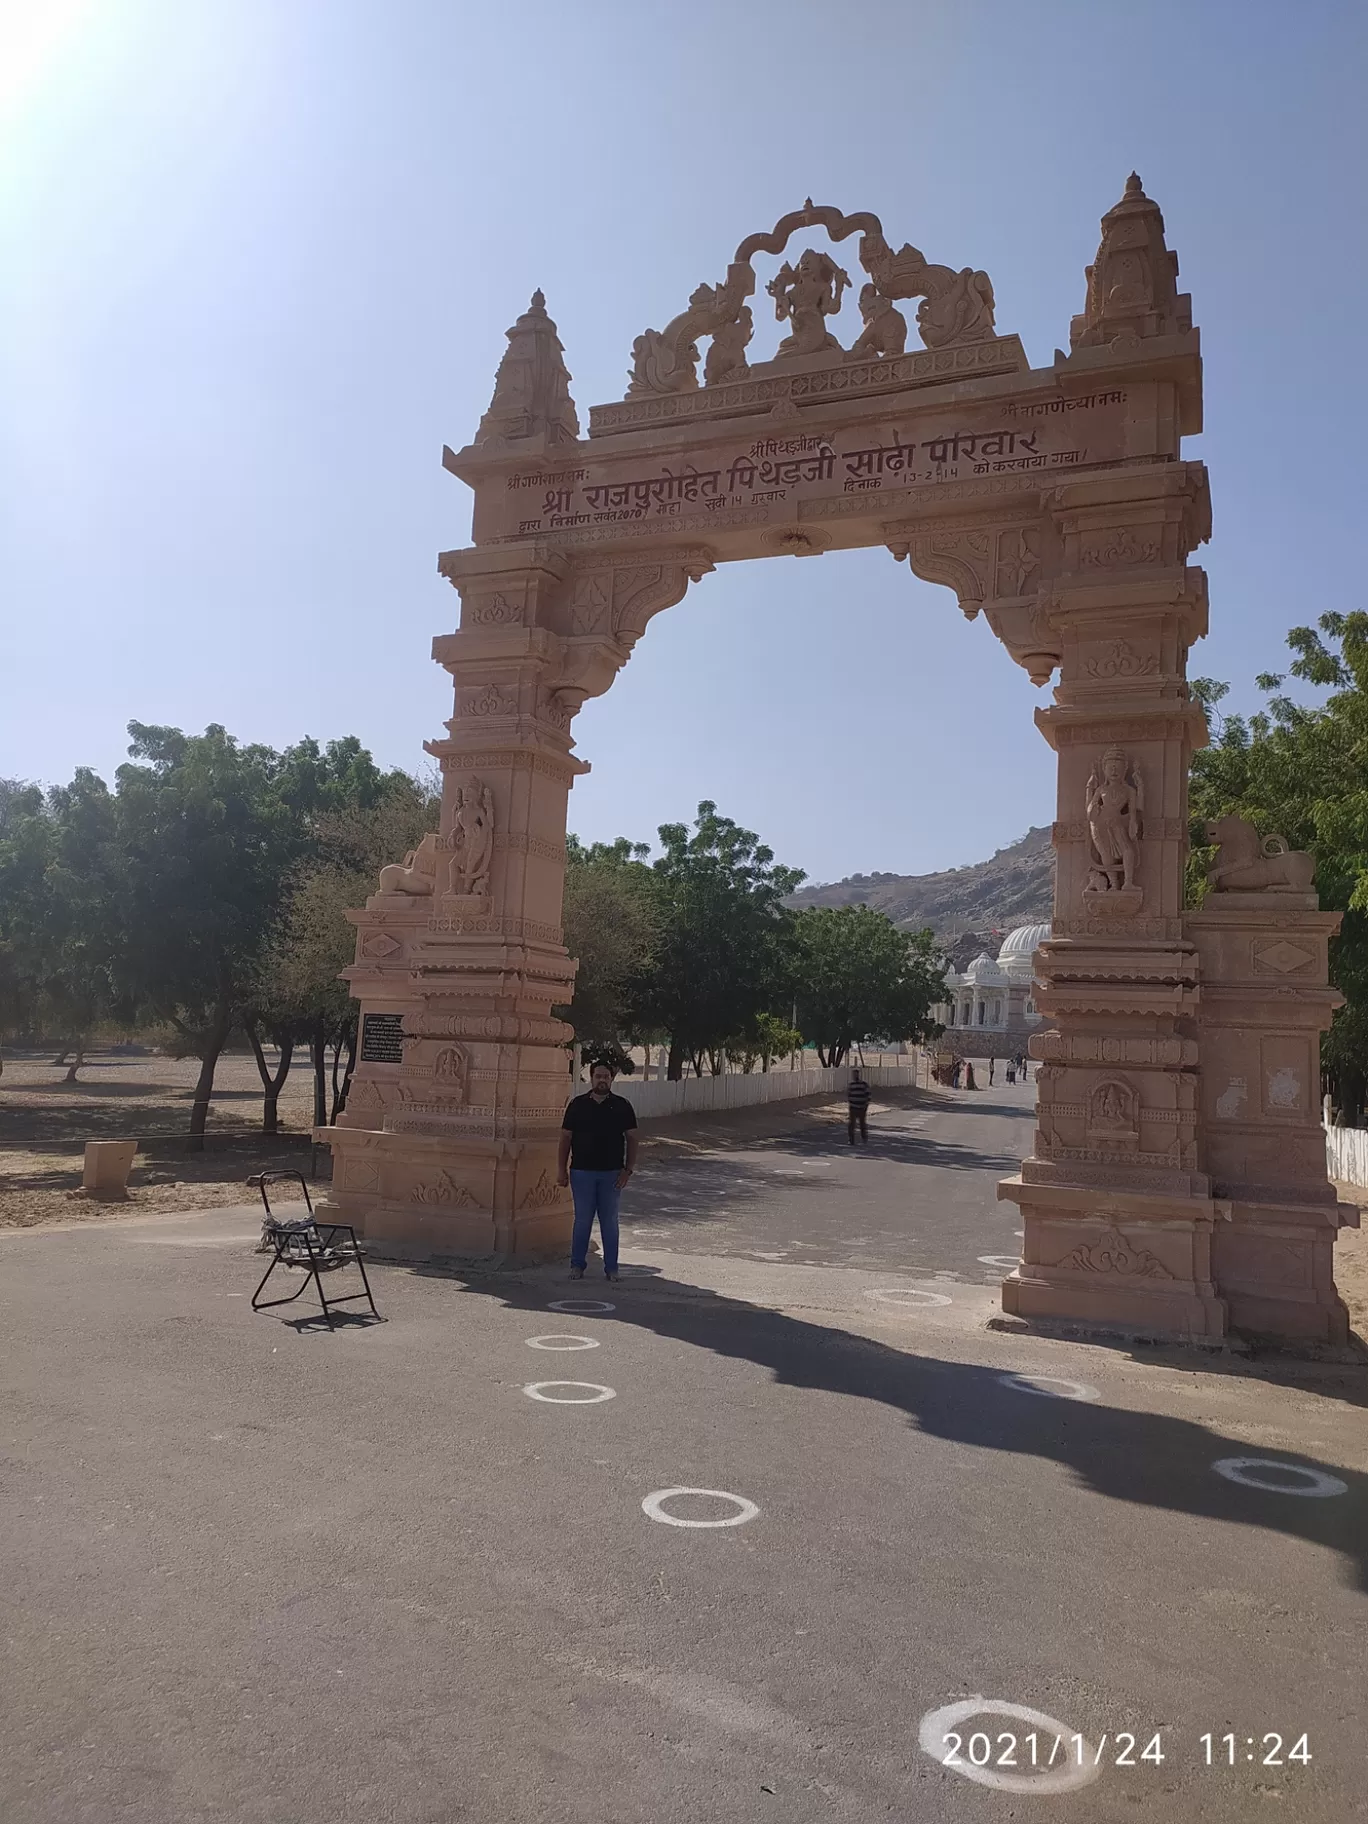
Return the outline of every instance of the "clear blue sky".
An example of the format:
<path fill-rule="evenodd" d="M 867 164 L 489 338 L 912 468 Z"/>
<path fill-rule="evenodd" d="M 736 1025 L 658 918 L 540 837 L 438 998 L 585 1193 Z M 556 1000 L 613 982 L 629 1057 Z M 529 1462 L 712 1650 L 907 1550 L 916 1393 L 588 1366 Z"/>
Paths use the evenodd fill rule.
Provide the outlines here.
<path fill-rule="evenodd" d="M 272 742 L 357 733 L 384 762 L 416 769 L 451 705 L 428 642 L 455 624 L 457 597 L 435 574 L 436 552 L 468 542 L 469 498 L 438 458 L 473 435 L 511 322 L 540 285 L 565 343 L 578 409 L 621 396 L 633 336 L 675 314 L 697 282 L 719 280 L 736 242 L 811 196 L 881 215 L 889 239 L 993 276 L 1000 330 L 1020 332 L 1035 366 L 1066 341 L 1099 225 L 1133 166 L 1160 203 L 1204 339 L 1207 432 L 1187 447 L 1211 466 L 1213 633 L 1193 662 L 1251 701 L 1253 673 L 1280 665 L 1287 626 L 1363 600 L 1356 563 L 1363 494 L 1367 7 L 1165 0 L 698 0 L 686 7 L 613 0 L 463 4 L 446 0 L 0 0 L 0 668 L 0 774 L 56 782 L 82 763 L 112 774 L 130 717 Z M 584 837 L 647 836 L 709 796 L 819 880 L 859 870 L 915 871 L 973 861 L 1053 815 L 1053 760 L 1030 720 L 1039 696 L 982 625 L 879 551 L 724 567 L 655 621 L 616 685 L 577 719 L 578 750 L 595 768 L 573 791 L 570 822 Z"/>

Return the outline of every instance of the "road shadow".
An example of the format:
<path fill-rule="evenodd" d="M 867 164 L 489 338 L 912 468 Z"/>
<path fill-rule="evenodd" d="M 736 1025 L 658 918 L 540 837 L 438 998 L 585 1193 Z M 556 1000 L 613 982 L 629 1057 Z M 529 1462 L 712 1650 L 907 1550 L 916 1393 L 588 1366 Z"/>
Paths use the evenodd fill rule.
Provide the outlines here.
<path fill-rule="evenodd" d="M 881 1403 L 902 1414 L 925 1434 L 984 1450 L 1051 1459 L 1069 1470 L 1079 1485 L 1114 1501 L 1240 1526 L 1256 1526 L 1338 1553 L 1361 1591 L 1368 1592 L 1368 1476 L 1303 1455 L 1262 1449 L 1192 1421 L 1085 1401 L 1028 1396 L 1004 1386 L 998 1369 L 903 1352 L 856 1334 L 753 1305 L 640 1268 L 608 1291 L 617 1309 L 596 1321 L 641 1329 L 768 1370 L 780 1385 Z M 1266 1457 L 1333 1476 L 1349 1487 L 1343 1496 L 1312 1498 L 1233 1484 L 1212 1469 L 1218 1459 Z M 465 1294 L 496 1298 L 507 1309 L 544 1313 L 551 1285 L 513 1287 L 493 1276 L 465 1281 Z M 578 1294 L 556 1282 L 553 1297 L 603 1297 L 602 1281 Z"/>

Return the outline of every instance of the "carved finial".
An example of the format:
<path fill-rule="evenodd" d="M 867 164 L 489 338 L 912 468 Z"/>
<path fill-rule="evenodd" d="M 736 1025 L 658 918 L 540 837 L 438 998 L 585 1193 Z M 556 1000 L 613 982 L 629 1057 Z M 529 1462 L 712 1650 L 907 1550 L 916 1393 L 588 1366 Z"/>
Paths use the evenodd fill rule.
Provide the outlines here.
<path fill-rule="evenodd" d="M 815 206 L 811 197 L 809 196 L 804 199 L 804 208 L 805 212 L 811 212 Z"/>
<path fill-rule="evenodd" d="M 546 313 L 544 293 L 539 289 L 533 293 L 529 308 L 507 332 L 509 346 L 498 367 L 493 397 L 477 431 L 476 444 L 541 436 L 551 444 L 577 441 L 579 434 L 578 418 L 569 390 L 569 378 L 555 324 Z"/>
<path fill-rule="evenodd" d="M 1111 345 L 1120 335 L 1139 338 L 1186 333 L 1192 329 L 1190 296 L 1177 293 L 1178 257 L 1165 246 L 1163 217 L 1157 204 L 1144 193 L 1138 173 L 1130 173 L 1121 199 L 1101 220 L 1102 237 L 1096 260 L 1087 270 L 1087 298 L 1084 312 L 1072 320 L 1071 348 Z"/>

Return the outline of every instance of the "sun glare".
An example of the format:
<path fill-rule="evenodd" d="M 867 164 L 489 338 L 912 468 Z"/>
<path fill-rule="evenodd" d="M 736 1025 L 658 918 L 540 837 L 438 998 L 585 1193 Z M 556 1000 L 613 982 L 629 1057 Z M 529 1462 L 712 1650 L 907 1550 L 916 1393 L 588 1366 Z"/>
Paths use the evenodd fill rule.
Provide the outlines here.
<path fill-rule="evenodd" d="M 0 0 L 0 114 L 5 114 L 32 98 L 52 71 L 61 52 L 91 11 L 90 0 Z"/>

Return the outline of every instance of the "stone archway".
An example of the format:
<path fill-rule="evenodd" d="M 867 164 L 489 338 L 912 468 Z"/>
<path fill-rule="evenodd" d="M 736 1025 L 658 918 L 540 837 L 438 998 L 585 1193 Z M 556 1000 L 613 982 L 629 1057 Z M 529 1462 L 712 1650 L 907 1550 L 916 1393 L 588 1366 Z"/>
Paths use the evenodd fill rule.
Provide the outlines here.
<path fill-rule="evenodd" d="M 569 1031 L 550 1011 L 570 999 L 574 969 L 560 933 L 568 790 L 581 772 L 569 731 L 584 700 L 607 690 L 652 618 L 720 562 L 880 545 L 986 621 L 1037 688 L 1059 678 L 1036 723 L 1059 757 L 1054 936 L 1036 954 L 1040 1103 L 1034 1153 L 1000 1190 L 1023 1210 L 1023 1265 L 1004 1285 L 1004 1309 L 1024 1318 L 1102 1323 L 1157 1334 L 1222 1336 L 1240 1300 L 1261 1326 L 1338 1339 L 1346 1323 L 1329 1271 L 1338 1212 L 1317 1147 L 1315 1041 L 1333 1006 L 1323 963 L 1331 918 L 1281 899 L 1307 973 L 1271 991 L 1243 977 L 1210 1015 L 1198 987 L 1202 972 L 1238 977 L 1238 946 L 1183 912 L 1189 758 L 1207 730 L 1185 682 L 1188 647 L 1206 631 L 1206 577 L 1186 560 L 1210 534 L 1206 471 L 1180 448 L 1202 426 L 1200 345 L 1158 210 L 1134 176 L 1108 215 L 1068 354 L 1032 370 L 1017 336 L 998 334 L 987 274 L 930 264 L 910 245 L 893 252 L 876 217 L 808 204 L 740 245 L 720 285 L 702 285 L 665 329 L 637 337 L 626 399 L 594 408 L 582 439 L 559 339 L 539 292 L 509 333 L 492 400 L 472 444 L 443 462 L 474 490 L 474 543 L 439 560 L 461 599 L 460 630 L 436 638 L 432 656 L 453 675 L 455 703 L 446 738 L 427 743 L 445 775 L 442 827 L 359 911 L 351 985 L 364 1010 L 358 1067 L 343 1124 L 319 1132 L 336 1155 L 332 1205 L 380 1250 L 402 1255 L 529 1254 L 565 1246 L 571 1210 L 553 1170 Z M 1254 1125 L 1214 1186 L 1200 1064 L 1207 1018 L 1232 1058 L 1280 1044 L 1282 1104 L 1238 1107 Z M 837 245 L 858 233 L 863 333 L 847 352 L 825 328 L 849 280 L 832 254 L 807 245 L 766 287 L 788 329 L 775 360 L 749 365 L 756 254 L 785 255 L 793 235 L 821 230 Z M 1278 1168 L 1248 1165 L 1267 1120 L 1281 1126 Z M 922 346 L 908 353 L 903 301 L 915 298 Z M 1235 913 L 1261 930 L 1272 910 L 1260 899 Z"/>

